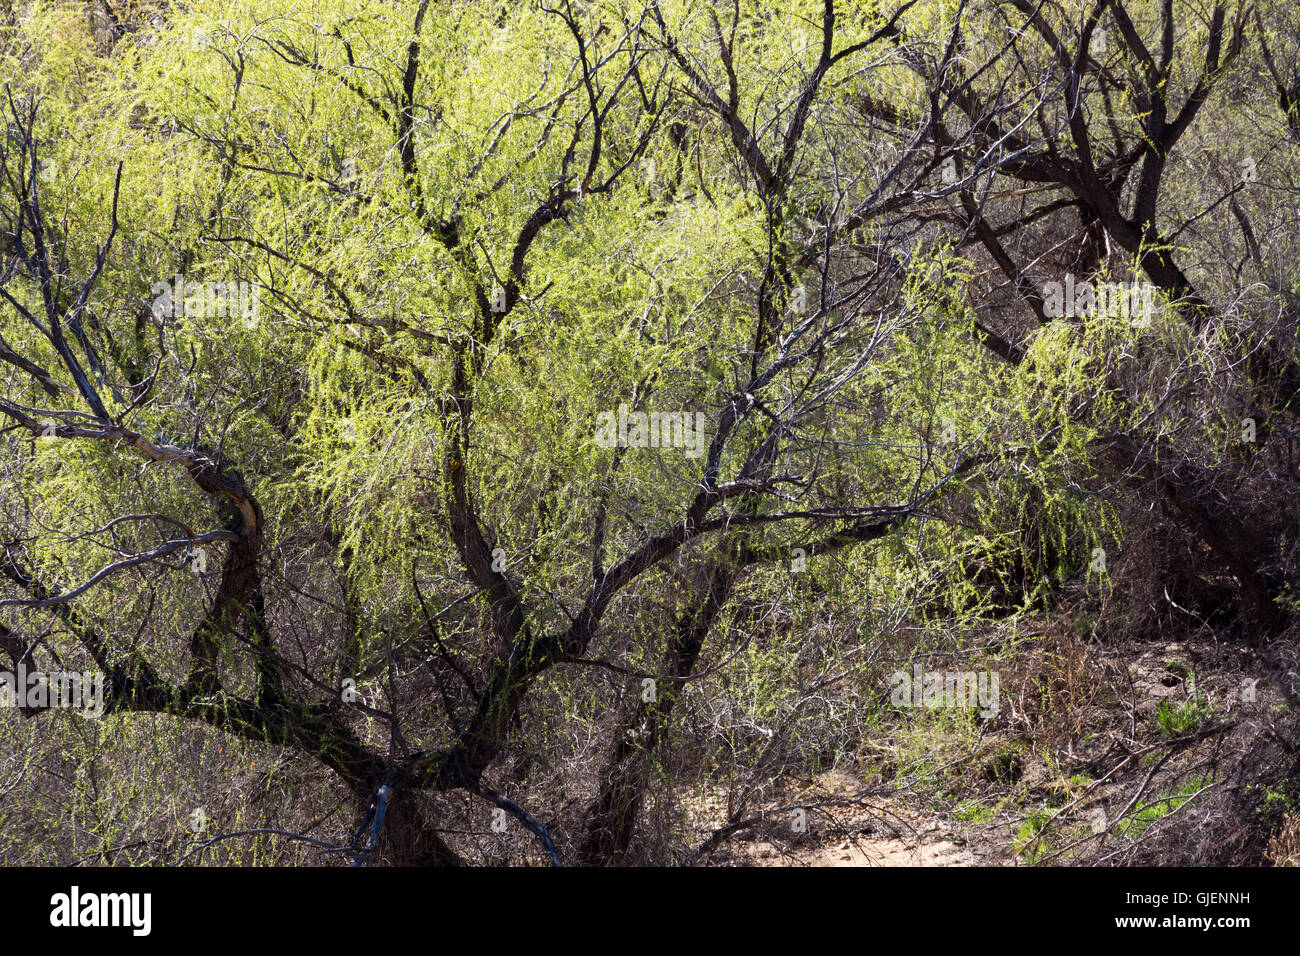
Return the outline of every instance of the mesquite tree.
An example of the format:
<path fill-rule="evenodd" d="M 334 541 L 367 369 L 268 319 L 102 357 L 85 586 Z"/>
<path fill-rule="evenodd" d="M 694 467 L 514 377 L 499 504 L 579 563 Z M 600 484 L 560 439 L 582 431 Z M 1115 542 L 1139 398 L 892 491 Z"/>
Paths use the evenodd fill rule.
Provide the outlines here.
<path fill-rule="evenodd" d="M 1165 218 L 1179 153 L 1230 67 L 1249 52 L 1247 11 L 1217 7 L 1196 27 L 1172 5 L 1095 3 L 1079 14 L 1019 1 L 986 7 L 914 0 L 864 10 L 832 4 L 559 3 L 319 5 L 283 1 L 199 6 L 158 23 L 129 7 L 33 41 L 35 23 L 5 34 L 7 132 L 0 148 L 0 352 L 5 450 L 0 646 L 13 661 L 102 671 L 112 726 L 153 714 L 295 755 L 342 786 L 350 810 L 324 842 L 357 860 L 488 862 L 509 817 L 543 860 L 603 864 L 628 858 L 651 795 L 685 755 L 726 764 L 732 791 L 723 830 L 744 819 L 784 767 L 819 746 L 799 728 L 842 725 L 871 700 L 873 657 L 901 620 L 949 631 L 1007 603 L 1036 603 L 1122 533 L 1124 508 L 1160 500 L 1236 577 L 1244 601 L 1270 630 L 1283 627 L 1290 555 L 1231 490 L 1271 479 L 1293 414 L 1285 334 L 1259 340 L 1269 297 L 1230 303 L 1232 277 L 1193 271 L 1177 243 L 1209 210 Z M 1102 283 L 1125 267 L 1149 279 L 1178 334 L 1150 346 L 1122 308 L 1061 317 L 1044 287 L 1062 277 Z M 1258 411 L 1264 455 L 1215 459 L 1204 406 L 1226 394 Z M 1259 47 L 1286 105 L 1286 50 Z M 1231 213 L 1250 236 L 1252 214 L 1234 189 Z M 1238 374 L 1233 348 L 1263 356 Z M 763 694 L 731 690 L 751 677 Z"/>

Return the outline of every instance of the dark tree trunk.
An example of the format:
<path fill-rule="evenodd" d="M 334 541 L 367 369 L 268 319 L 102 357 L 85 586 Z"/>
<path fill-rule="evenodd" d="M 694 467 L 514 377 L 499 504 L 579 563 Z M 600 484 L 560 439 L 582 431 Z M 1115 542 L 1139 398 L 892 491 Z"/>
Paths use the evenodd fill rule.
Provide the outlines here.
<path fill-rule="evenodd" d="M 585 865 L 597 866 L 614 864 L 624 857 L 630 845 L 646 791 L 648 758 L 660 744 L 670 725 L 670 717 L 688 678 L 693 672 L 708 634 L 720 611 L 726 604 L 739 572 L 734 566 L 718 563 L 709 572 L 707 588 L 699 603 L 677 622 L 664 664 L 666 678 L 656 690 L 655 701 L 640 700 L 621 726 L 618 740 L 600 777 L 601 787 L 597 797 L 589 809 L 587 831 L 579 852 L 579 860 Z"/>

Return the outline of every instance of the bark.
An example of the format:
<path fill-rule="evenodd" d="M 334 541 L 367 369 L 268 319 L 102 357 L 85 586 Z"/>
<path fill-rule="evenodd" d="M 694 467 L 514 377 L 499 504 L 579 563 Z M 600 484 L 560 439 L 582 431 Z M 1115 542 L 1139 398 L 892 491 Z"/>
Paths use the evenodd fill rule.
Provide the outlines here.
<path fill-rule="evenodd" d="M 654 702 L 640 701 L 621 727 L 619 738 L 600 777 L 601 787 L 589 810 L 586 834 L 579 851 L 579 859 L 584 865 L 600 866 L 613 864 L 624 858 L 628 850 L 645 796 L 649 758 L 661 744 L 670 726 L 671 715 L 693 671 L 712 625 L 728 600 L 739 574 L 734 565 L 715 564 L 709 572 L 706 590 L 700 602 L 677 622 L 672 640 L 666 652 L 663 669 L 666 679 L 657 688 Z"/>

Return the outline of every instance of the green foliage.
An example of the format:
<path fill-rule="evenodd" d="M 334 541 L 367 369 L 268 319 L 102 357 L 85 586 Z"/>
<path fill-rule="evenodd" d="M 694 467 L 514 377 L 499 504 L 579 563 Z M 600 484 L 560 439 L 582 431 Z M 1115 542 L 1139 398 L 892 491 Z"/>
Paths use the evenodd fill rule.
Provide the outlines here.
<path fill-rule="evenodd" d="M 1199 730 L 1207 722 L 1214 712 L 1214 707 L 1198 696 L 1191 699 L 1176 701 L 1167 698 L 1161 701 L 1156 712 L 1156 721 L 1162 734 L 1169 738 L 1181 737 Z"/>
<path fill-rule="evenodd" d="M 1199 328 L 1165 288 L 1148 327 L 1113 308 L 1045 322 L 1024 307 L 1042 278 L 1073 267 L 1079 239 L 1117 226 L 1055 181 L 980 152 L 968 117 L 937 118 L 924 70 L 954 41 L 969 102 L 1001 102 L 1002 131 L 1052 127 L 1033 143 L 1034 160 L 1077 153 L 1076 135 L 1040 96 L 1055 58 L 997 7 L 924 0 L 878 37 L 897 7 L 838 4 L 833 50 L 846 52 L 875 37 L 866 57 L 820 64 L 822 3 L 806 0 L 718 7 L 668 0 L 651 11 L 624 0 L 574 4 L 572 24 L 543 4 L 202 0 L 177 7 L 115 3 L 137 29 L 114 31 L 79 4 L 22 2 L 0 27 L 0 65 L 49 165 L 39 185 L 59 259 L 55 310 L 67 314 L 82 278 L 96 274 L 83 320 L 107 367 L 90 371 L 116 429 L 110 436 L 36 437 L 23 425 L 5 433 L 4 534 L 55 593 L 169 540 L 213 533 L 213 570 L 197 573 L 173 552 L 103 578 L 71 615 L 28 608 L 5 620 L 79 666 L 147 661 L 170 688 L 185 681 L 244 519 L 231 494 L 196 490 L 191 454 L 243 485 L 261 512 L 256 612 L 219 631 L 223 691 L 262 707 L 264 635 L 286 656 L 299 718 L 329 716 L 381 761 L 462 743 L 477 719 L 525 779 L 574 794 L 554 776 L 616 756 L 608 726 L 640 717 L 639 677 L 674 667 L 719 567 L 735 571 L 648 763 L 660 785 L 707 767 L 748 799 L 772 792 L 772 774 L 834 767 L 887 727 L 895 777 L 934 794 L 950 788 L 956 749 L 974 753 L 984 726 L 968 712 L 889 712 L 883 675 L 920 654 L 977 652 L 992 619 L 1020 624 L 1078 587 L 1099 605 L 1074 619 L 1082 637 L 1109 627 L 1107 603 L 1133 582 L 1094 560 L 1142 544 L 1143 522 L 1167 513 L 1194 537 L 1198 501 L 1235 508 L 1253 487 L 1282 488 L 1283 465 L 1242 448 L 1242 403 L 1292 408 L 1268 388 L 1286 379 L 1288 312 L 1258 289 L 1289 288 L 1288 222 L 1225 173 L 1187 175 L 1213 152 L 1284 175 L 1295 157 L 1282 115 L 1241 124 L 1218 116 L 1173 154 L 1161 217 L 1128 246 L 1107 235 L 1088 278 L 1107 283 L 1176 258 L 1223 313 Z M 91 775 L 29 814 L 7 848 L 24 861 L 145 861 L 182 848 L 187 797 L 223 787 L 268 804 L 297 786 L 300 769 L 245 728 L 172 703 L 175 720 L 122 714 L 89 729 L 67 721 L 20 739 Z M 698 458 L 664 449 L 599 447 L 595 422 L 621 406 L 700 413 L 714 430 L 729 408 L 747 408 L 717 463 L 725 484 L 766 441 L 768 487 L 711 501 L 703 535 L 685 510 L 718 486 Z M 47 369 L 65 359 L 24 312 L 42 313 L 42 288 L 0 253 L 3 346 Z M 1103 72 L 1128 78 L 1104 98 L 1089 84 L 1081 116 L 1117 141 L 1142 142 L 1150 113 L 1132 64 L 1113 57 Z M 9 363 L 4 412 L 95 424 L 59 371 L 56 396 Z M 176 280 L 251 288 L 253 310 L 158 311 L 158 286 Z M 1199 76 L 1209 24 L 1182 12 L 1166 93 Z M 1190 700 L 1161 702 L 1154 722 L 1169 739 L 1200 730 L 1215 711 L 1185 669 Z M 1285 579 L 1292 550 L 1258 504 L 1229 514 Z M 592 592 L 603 572 L 687 526 L 692 536 L 610 594 Z M 977 202 L 1026 269 L 1018 278 L 983 245 L 965 200 Z M 1002 787 L 1019 778 L 1031 747 L 1000 742 L 983 770 Z M 1213 223 L 1247 234 L 1252 214 L 1266 247 L 1246 257 L 1213 246 Z M 1049 817 L 1035 812 L 1013 833 L 1016 851 L 1032 862 L 1045 852 Z M 609 597 L 606 615 L 576 649 L 545 642 Z M 220 858 L 264 863 L 298 851 L 259 837 Z M 803 137 L 783 156 L 805 84 L 824 66 Z M 936 164 L 945 149 L 979 174 L 951 189 Z M 515 608 L 472 565 L 479 535 Z M 1041 13 L 1062 38 L 1078 32 L 1078 4 Z M 230 805 L 219 816 L 232 829 L 270 819 L 271 811 Z M 1190 473 L 1211 475 L 1182 498 L 1153 492 Z M 727 94 L 723 118 L 680 63 Z M 354 678 L 365 706 L 342 712 L 337 688 Z M 777 159 L 771 183 L 747 163 L 749 149 Z M 823 238 L 863 208 L 873 212 L 823 250 Z M 879 535 L 822 543 L 898 515 Z M 753 374 L 776 355 L 797 355 L 756 386 Z M 94 659 L 84 629 L 106 637 L 110 658 Z M 1122 439 L 1142 447 L 1126 462 L 1106 457 Z M 81 834 L 50 853 L 41 841 L 53 831 Z M 1170 204 L 1194 217 L 1164 236 Z M 1061 215 L 1039 230 L 1037 193 Z M 313 822 L 344 796 L 308 799 Z M 1294 583 L 1281 582 L 1275 604 L 1294 611 Z M 957 814 L 980 823 L 993 812 L 967 801 Z M 995 328 L 1016 359 L 982 345 Z M 1107 173 L 1143 168 L 1139 151 Z M 1138 2 L 1142 30 L 1159 10 Z"/>
<path fill-rule="evenodd" d="M 1116 825 L 1115 832 L 1120 835 L 1136 837 L 1141 835 L 1154 823 L 1178 809 L 1196 794 L 1211 783 L 1209 779 L 1197 777 L 1189 780 L 1181 785 L 1161 794 L 1158 799 L 1136 809 Z"/>
<path fill-rule="evenodd" d="M 1016 854 L 1029 864 L 1036 863 L 1049 854 L 1052 848 L 1050 838 L 1053 813 L 1049 808 L 1038 808 L 1031 811 L 1023 821 L 1014 828 L 1012 835 L 1012 847 Z"/>

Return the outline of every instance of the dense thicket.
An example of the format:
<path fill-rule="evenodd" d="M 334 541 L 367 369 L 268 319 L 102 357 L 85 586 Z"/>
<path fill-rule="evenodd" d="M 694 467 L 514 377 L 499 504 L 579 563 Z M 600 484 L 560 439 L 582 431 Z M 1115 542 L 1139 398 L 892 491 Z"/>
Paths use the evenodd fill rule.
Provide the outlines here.
<path fill-rule="evenodd" d="M 1295 643 L 1300 389 L 1295 263 L 1300 262 L 1300 13 L 1287 4 L 1146 0 L 823 2 L 350 2 L 0 3 L 4 136 L 0 146 L 0 573 L 0 646 L 14 667 L 104 673 L 106 714 L 6 712 L 3 855 L 7 860 L 129 862 L 179 857 L 197 813 L 207 833 L 281 829 L 203 844 L 194 860 L 321 860 L 313 839 L 397 862 L 694 860 L 696 824 L 736 828 L 773 801 L 787 775 L 822 769 L 887 732 L 890 670 L 937 650 L 988 666 L 991 627 L 1052 617 L 1068 594 L 1095 604 L 1094 638 L 1117 642 L 1201 626 L 1261 653 Z M 721 795 L 703 812 L 686 794 Z"/>

